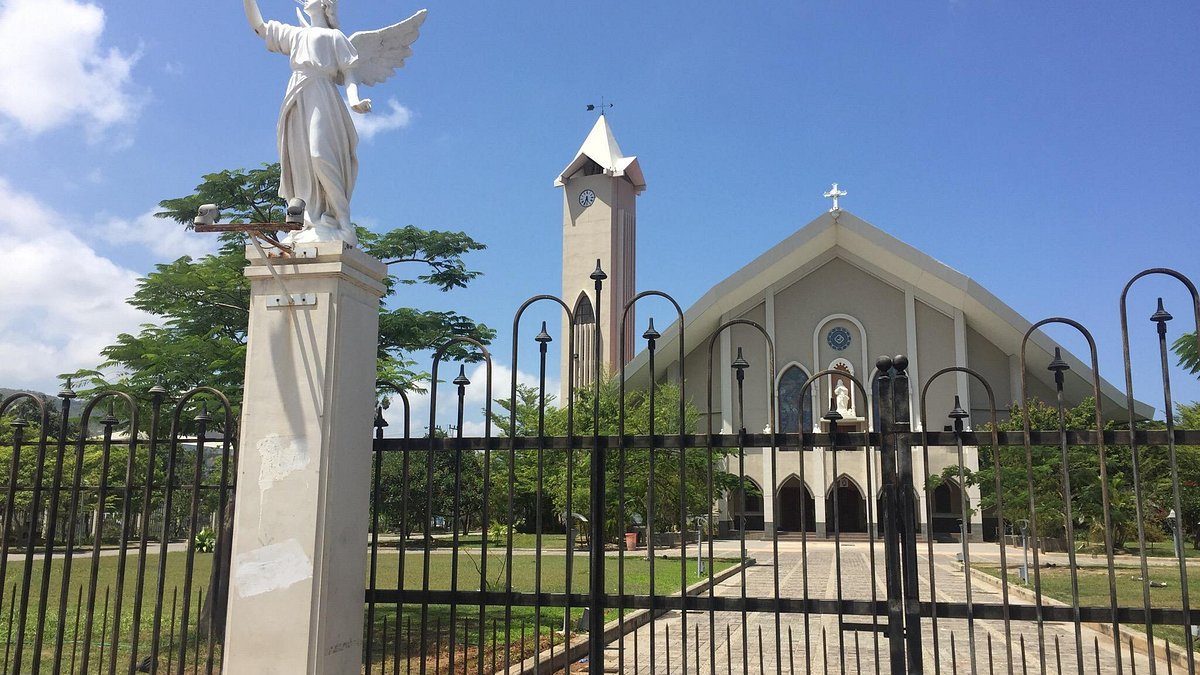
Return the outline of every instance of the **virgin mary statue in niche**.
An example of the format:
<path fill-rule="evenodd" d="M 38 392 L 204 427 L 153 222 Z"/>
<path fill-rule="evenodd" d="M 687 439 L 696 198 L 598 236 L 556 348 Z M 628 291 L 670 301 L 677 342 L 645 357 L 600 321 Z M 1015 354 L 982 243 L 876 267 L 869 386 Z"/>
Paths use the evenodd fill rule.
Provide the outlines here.
<path fill-rule="evenodd" d="M 246 16 L 254 32 L 265 40 L 268 50 L 289 56 L 292 71 L 276 127 L 281 170 L 279 195 L 287 200 L 298 198 L 305 201 L 304 229 L 291 233 L 283 242 L 289 244 L 343 241 L 352 246 L 358 242 L 350 216 L 350 203 L 358 172 L 357 146 L 358 138 L 354 124 L 337 88 L 346 85 L 349 108 L 362 115 L 372 111 L 371 99 L 359 97 L 359 86 L 370 86 L 388 80 L 412 53 L 410 46 L 417 38 L 427 10 L 421 10 L 402 22 L 379 30 L 358 32 L 348 37 L 339 29 L 336 0 L 297 0 L 304 10 L 297 9 L 298 26 L 263 19 L 256 0 L 243 0 Z"/>

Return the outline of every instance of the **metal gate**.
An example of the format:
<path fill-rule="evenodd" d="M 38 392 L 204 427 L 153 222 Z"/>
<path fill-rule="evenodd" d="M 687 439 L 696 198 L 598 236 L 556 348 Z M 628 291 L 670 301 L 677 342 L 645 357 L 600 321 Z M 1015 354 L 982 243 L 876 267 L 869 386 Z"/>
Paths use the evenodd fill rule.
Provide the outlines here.
<path fill-rule="evenodd" d="M 940 370 L 917 387 L 910 381 L 905 356 L 880 357 L 872 385 L 849 376 L 862 401 L 878 396 L 878 418 L 865 430 L 840 428 L 836 402 L 821 416 L 821 433 L 748 433 L 744 422 L 746 381 L 765 382 L 777 405 L 775 347 L 763 326 L 742 318 L 721 325 L 708 341 L 707 411 L 713 411 L 714 350 L 722 333 L 736 326 L 762 334 L 767 363 L 734 359 L 733 434 L 689 419 L 688 392 L 697 384 L 655 369 L 659 335 L 652 322 L 642 336 L 654 385 L 634 388 L 623 370 L 604 382 L 599 323 L 594 326 L 591 384 L 577 387 L 575 369 L 567 368 L 567 395 L 559 409 L 547 405 L 547 352 L 554 340 L 544 322 L 537 336 L 537 387 L 517 386 L 523 314 L 536 303 L 552 303 L 567 317 L 566 348 L 579 344 L 571 307 L 555 296 L 535 296 L 519 308 L 513 323 L 512 375 L 502 412 L 486 394 L 483 434 L 464 436 L 467 390 L 479 386 L 492 393 L 492 360 L 485 347 L 466 338 L 453 339 L 433 356 L 427 431 L 416 437 L 403 391 L 402 431 L 388 438 L 382 409 L 376 423 L 374 505 L 365 660 L 367 673 L 468 672 L 806 673 L 1053 673 L 1196 672 L 1191 626 L 1200 622 L 1190 603 L 1183 529 L 1200 516 L 1189 503 L 1197 487 L 1188 477 L 1200 431 L 1177 428 L 1168 370 L 1167 322 L 1172 318 L 1160 305 L 1150 318 L 1160 355 L 1166 423 L 1148 424 L 1134 415 L 1126 294 L 1136 281 L 1154 273 L 1178 279 L 1191 295 L 1189 311 L 1200 326 L 1200 296 L 1188 278 L 1172 270 L 1151 269 L 1135 275 L 1120 297 L 1127 408 L 1118 418 L 1104 414 L 1095 340 L 1082 324 L 1058 316 L 1031 325 L 1021 342 L 1021 429 L 1004 430 L 992 387 L 978 371 L 957 367 Z M 799 536 L 768 532 L 759 540 L 747 536 L 747 502 L 771 494 L 772 523 L 780 523 L 779 459 L 788 453 L 824 452 L 834 477 L 851 462 L 879 480 L 882 494 L 865 496 L 865 533 L 844 531 L 841 486 L 826 498 L 837 516 L 825 536 L 811 531 L 804 461 L 799 461 Z M 1026 363 L 1028 340 L 1050 323 L 1074 327 L 1089 344 L 1094 412 L 1084 427 L 1069 425 L 1064 389 L 1066 362 Z M 925 397 L 940 377 L 976 378 L 987 393 L 990 419 L 974 420 L 957 404 L 942 413 L 946 430 L 933 432 Z M 452 381 L 457 403 L 445 417 L 437 405 L 448 353 L 466 348 L 482 359 L 484 382 L 471 382 L 463 366 Z M 934 541 L 936 490 L 957 482 L 962 533 L 955 544 Z M 1043 425 L 1032 419 L 1026 368 L 1050 368 L 1057 385 Z M 1000 543 L 972 542 L 970 481 L 984 494 Z M 755 498 L 745 473 L 748 451 L 770 464 L 774 482 Z M 685 359 L 681 308 L 667 293 L 641 292 L 623 310 L 620 335 L 635 303 L 655 296 L 675 309 L 680 365 Z M 957 452 L 957 472 L 930 476 L 930 447 Z M 730 533 L 715 528 L 718 504 L 740 499 L 741 519 Z M 842 372 L 817 372 L 801 387 L 800 402 L 816 384 Z M 1157 523 L 1168 508 L 1176 519 L 1164 545 Z M 605 276 L 597 269 L 593 302 L 597 316 Z M 910 400 L 920 400 L 921 426 L 914 430 Z M 638 532 L 639 549 L 625 550 L 629 532 Z M 970 451 L 991 461 L 968 469 Z M 456 421 L 449 434 L 437 432 L 444 417 Z M 662 381 L 674 387 L 663 401 Z"/>

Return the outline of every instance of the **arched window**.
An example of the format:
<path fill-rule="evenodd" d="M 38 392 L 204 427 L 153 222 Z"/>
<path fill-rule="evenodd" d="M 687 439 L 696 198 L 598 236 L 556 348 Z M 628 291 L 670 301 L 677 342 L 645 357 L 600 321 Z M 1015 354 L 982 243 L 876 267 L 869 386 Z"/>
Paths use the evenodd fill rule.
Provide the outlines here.
<path fill-rule="evenodd" d="M 810 432 L 813 427 L 813 417 L 811 387 L 809 392 L 802 395 L 802 389 L 809 376 L 807 372 L 797 365 L 792 365 L 787 368 L 780 378 L 778 388 L 780 427 L 780 433 L 797 433 L 801 431 Z"/>
<path fill-rule="evenodd" d="M 592 303 L 586 292 L 580 294 L 574 309 L 575 329 L 575 347 L 573 355 L 573 363 L 575 370 L 575 384 L 579 387 L 589 386 L 594 379 L 595 367 L 595 354 L 597 339 L 595 330 L 597 321 Z"/>
<path fill-rule="evenodd" d="M 736 530 L 760 531 L 764 529 L 764 507 L 762 489 L 753 479 L 745 476 L 745 484 L 748 489 L 744 491 L 740 488 L 735 488 L 730 495 L 730 504 L 734 521 L 733 526 Z"/>

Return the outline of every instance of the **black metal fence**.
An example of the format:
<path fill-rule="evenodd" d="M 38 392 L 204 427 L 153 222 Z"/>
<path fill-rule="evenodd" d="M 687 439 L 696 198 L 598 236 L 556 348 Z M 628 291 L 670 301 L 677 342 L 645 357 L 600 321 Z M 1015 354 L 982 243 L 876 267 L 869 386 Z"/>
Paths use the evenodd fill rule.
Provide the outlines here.
<path fill-rule="evenodd" d="M 747 434 L 743 393 L 750 382 L 768 386 L 776 403 L 774 346 L 763 326 L 741 318 L 722 325 L 708 341 L 707 410 L 713 410 L 713 357 L 720 334 L 738 325 L 761 334 L 767 363 L 733 360 L 734 434 L 706 428 L 689 404 L 689 383 L 655 369 L 658 333 L 652 323 L 643 335 L 653 387 L 628 392 L 624 370 L 603 383 L 600 326 L 595 323 L 593 384 L 578 388 L 570 368 L 562 408 L 547 406 L 547 351 L 553 340 L 544 323 L 536 336 L 538 387 L 517 387 L 522 315 L 534 302 L 556 303 L 567 318 L 566 345 L 577 344 L 571 308 L 559 298 L 539 295 L 525 303 L 514 318 L 510 394 L 497 412 L 489 395 L 483 435 L 463 437 L 467 389 L 481 385 L 492 393 L 492 360 L 484 346 L 471 343 L 486 364 L 486 382 L 471 383 L 460 368 L 450 434 L 439 433 L 438 379 L 449 344 L 433 357 L 428 433 L 415 438 L 405 398 L 402 429 L 388 432 L 382 411 L 377 420 L 365 667 L 369 673 L 509 672 L 782 673 L 1061 672 L 1114 673 L 1196 671 L 1191 628 L 1200 618 L 1191 605 L 1184 526 L 1200 517 L 1195 476 L 1200 430 L 1177 429 L 1170 387 L 1164 310 L 1150 317 L 1160 356 L 1166 421 L 1152 424 L 1134 413 L 1125 287 L 1120 301 L 1128 413 L 1120 420 L 1104 418 L 1096 342 L 1080 323 L 1056 317 L 1032 325 L 1021 342 L 1018 430 L 1007 430 L 988 381 L 971 368 L 945 368 L 914 386 L 904 356 L 879 358 L 874 384 L 849 376 L 863 401 L 877 395 L 879 420 L 846 429 L 833 401 L 817 432 Z M 718 528 L 718 510 L 744 505 L 753 490 L 746 478 L 746 458 L 756 452 L 771 468 L 771 523 L 780 524 L 779 458 L 820 451 L 834 477 L 853 464 L 882 487 L 879 499 L 865 497 L 865 528 L 829 517 L 827 533 L 810 532 L 812 497 L 798 496 L 799 532 L 748 534 L 744 518 L 722 516 L 740 530 Z M 1052 323 L 1076 328 L 1090 346 L 1092 417 L 1082 428 L 1069 425 L 1064 389 L 1066 361 L 1028 362 L 1026 348 L 1032 335 Z M 990 419 L 974 420 L 957 403 L 937 414 L 926 406 L 931 383 L 962 374 L 979 381 L 987 394 Z M 961 486 L 956 508 L 964 529 L 944 542 L 933 532 L 935 492 L 946 483 Z M 1056 382 L 1047 425 L 1034 420 L 1026 369 L 1049 368 Z M 965 530 L 983 509 L 998 542 L 983 542 Z M 1185 284 L 1199 325 L 1200 296 L 1186 276 L 1158 268 L 1136 275 L 1165 274 Z M 957 466 L 931 476 L 930 448 L 954 453 Z M 823 379 L 848 374 L 822 370 L 803 384 L 800 401 Z M 921 401 L 922 425 L 915 431 L 909 408 L 910 394 Z M 1168 509 L 1176 520 L 1165 537 L 1158 527 Z M 832 489 L 827 503 L 840 515 L 841 490 Z M 978 486 L 980 503 L 970 503 L 967 485 Z M 595 274 L 597 309 L 604 276 Z"/>
<path fill-rule="evenodd" d="M 234 475 L 233 412 L 223 394 L 209 388 L 196 388 L 171 401 L 163 388 L 155 387 L 141 396 L 114 391 L 96 394 L 75 414 L 76 395 L 69 382 L 55 400 L 17 393 L 0 402 L 0 418 L 5 419 L 0 454 L 6 477 L 0 545 L 0 645 L 3 655 L 2 673 L 210 673 L 219 670 L 227 591 L 229 546 L 226 514 L 231 513 Z"/>
<path fill-rule="evenodd" d="M 750 386 L 770 386 L 769 402 L 786 404 L 775 390 L 775 347 L 764 327 L 744 319 L 729 321 L 707 339 L 706 399 L 711 412 L 717 341 L 734 327 L 759 334 L 765 361 L 732 360 L 733 433 L 720 433 L 696 408 L 695 383 L 664 374 L 655 360 L 661 336 L 651 324 L 643 334 L 651 385 L 633 387 L 623 371 L 605 381 L 598 333 L 589 385 L 578 387 L 571 367 L 561 407 L 548 405 L 547 359 L 554 340 L 546 326 L 531 339 L 538 352 L 537 387 L 518 386 L 522 317 L 536 302 L 557 305 L 568 319 L 564 346 L 578 345 L 573 310 L 553 295 L 532 297 L 515 315 L 508 399 L 493 402 L 491 355 L 475 341 L 457 337 L 433 355 L 428 431 L 416 436 L 405 392 L 392 393 L 402 408 L 400 428 L 388 428 L 382 408 L 376 422 L 363 667 L 369 673 L 515 672 L 758 673 L 1076 673 L 1195 672 L 1193 628 L 1200 620 L 1190 603 L 1191 553 L 1182 540 L 1200 513 L 1200 430 L 1178 429 L 1171 390 L 1165 308 L 1147 311 L 1146 338 L 1157 340 L 1165 421 L 1151 424 L 1134 413 L 1127 288 L 1120 299 L 1127 409 L 1118 421 L 1104 416 L 1096 344 L 1084 326 L 1057 316 L 1032 325 L 1022 341 L 1019 370 L 1050 368 L 1055 396 L 1039 417 L 1023 379 L 1018 424 L 1003 421 L 987 378 L 968 368 L 945 368 L 914 386 L 904 356 L 879 358 L 872 384 L 839 371 L 818 371 L 793 394 L 802 402 L 813 387 L 835 376 L 850 382 L 862 400 L 877 399 L 878 419 L 846 425 L 834 400 L 819 418 L 821 432 L 747 433 L 744 393 Z M 169 401 L 167 391 L 97 393 L 81 406 L 69 386 L 54 400 L 19 393 L 0 401 L 0 470 L 7 470 L 0 538 L 0 673 L 215 672 L 220 666 L 229 566 L 235 447 L 234 411 L 221 393 L 201 387 Z M 1065 400 L 1065 360 L 1034 363 L 1025 354 L 1031 336 L 1051 323 L 1075 328 L 1089 344 L 1093 410 L 1081 412 Z M 819 453 L 834 478 L 823 533 L 813 524 L 814 495 L 780 489 L 780 462 Z M 927 406 L 932 383 L 961 374 L 978 380 L 988 395 L 987 419 L 974 419 L 957 404 L 936 412 Z M 862 522 L 850 518 L 836 479 L 852 467 L 882 489 L 862 499 Z M 447 355 L 466 349 L 483 359 L 484 382 L 445 377 Z M 466 437 L 467 393 L 474 386 L 487 392 L 481 435 Z M 946 485 L 958 485 L 958 500 L 936 507 L 943 521 L 956 511 L 963 526 L 957 537 L 935 530 L 935 504 Z M 746 504 L 767 501 L 774 530 L 749 533 Z M 748 456 L 769 466 L 773 480 L 757 495 L 746 474 Z M 1146 270 L 1178 279 L 1189 290 L 1195 323 L 1200 324 L 1200 296 L 1188 278 L 1169 270 Z M 967 529 L 983 511 L 998 541 L 984 542 Z M 623 307 L 621 333 L 635 303 L 656 296 L 683 314 L 669 295 L 651 290 Z M 933 473 L 929 457 L 934 447 L 957 458 L 948 470 Z M 438 409 L 438 389 L 450 385 L 458 399 L 449 416 Z M 795 533 L 780 533 L 781 513 L 797 508 Z M 909 404 L 920 400 L 921 429 L 914 428 Z M 605 277 L 596 271 L 595 315 Z M 685 360 L 681 321 L 677 362 Z M 797 484 L 808 485 L 801 460 Z M 769 404 L 770 429 L 780 428 Z"/>

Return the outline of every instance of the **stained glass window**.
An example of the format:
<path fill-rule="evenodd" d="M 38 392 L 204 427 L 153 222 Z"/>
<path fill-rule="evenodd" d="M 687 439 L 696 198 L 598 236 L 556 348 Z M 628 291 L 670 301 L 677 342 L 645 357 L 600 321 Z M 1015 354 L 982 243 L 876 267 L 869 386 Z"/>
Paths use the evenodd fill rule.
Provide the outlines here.
<path fill-rule="evenodd" d="M 812 431 L 813 420 L 811 390 L 801 399 L 801 390 L 809 375 L 800 367 L 793 365 L 786 370 L 780 379 L 779 386 L 780 430 L 783 433 L 798 433 L 803 426 L 804 431 Z"/>

